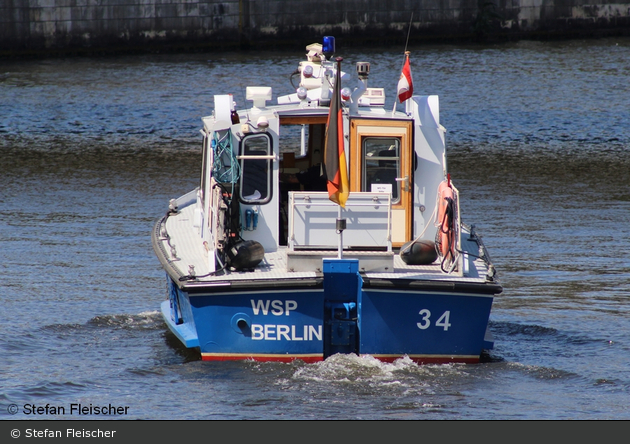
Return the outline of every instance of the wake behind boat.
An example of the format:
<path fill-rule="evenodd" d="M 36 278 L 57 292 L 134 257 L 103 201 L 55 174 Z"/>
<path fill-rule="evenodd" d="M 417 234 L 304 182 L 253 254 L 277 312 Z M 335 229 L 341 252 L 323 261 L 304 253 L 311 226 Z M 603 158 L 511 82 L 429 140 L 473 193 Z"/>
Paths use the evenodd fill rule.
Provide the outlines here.
<path fill-rule="evenodd" d="M 203 118 L 200 186 L 170 203 L 167 214 L 156 223 L 152 235 L 153 248 L 167 274 L 168 297 L 160 306 L 168 327 L 186 347 L 199 350 L 202 360 L 320 361 L 336 353 L 368 354 L 387 362 L 405 356 L 419 363 L 450 362 L 478 363 L 483 352 L 494 346 L 487 327 L 494 295 L 502 292 L 486 249 L 474 228 L 461 222 L 459 194 L 447 170 L 444 127 L 440 124 L 438 96 L 414 96 L 408 52 L 396 93 L 405 110 L 385 110 L 385 89 L 368 87 L 370 64 L 357 62 L 357 86 L 350 90 L 350 76 L 342 72 L 340 57 L 334 60 L 334 38 L 325 36 L 323 44 L 307 45 L 307 59 L 300 62 L 294 75 L 301 78 L 295 94 L 280 97 L 272 105 L 272 87 L 252 86 L 245 91 L 251 107 L 236 111 L 231 93 L 214 96 L 214 114 Z"/>

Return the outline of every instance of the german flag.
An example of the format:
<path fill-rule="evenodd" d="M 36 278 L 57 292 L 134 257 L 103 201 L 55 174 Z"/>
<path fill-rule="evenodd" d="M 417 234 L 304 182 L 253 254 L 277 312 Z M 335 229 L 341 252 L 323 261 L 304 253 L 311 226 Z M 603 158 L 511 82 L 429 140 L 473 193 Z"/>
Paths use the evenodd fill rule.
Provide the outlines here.
<path fill-rule="evenodd" d="M 345 204 L 348 198 L 349 192 L 348 172 L 344 146 L 343 128 L 341 98 L 340 92 L 341 88 L 341 64 L 342 58 L 338 56 L 336 73 L 326 131 L 325 144 L 325 169 L 327 177 L 327 188 L 330 200 L 345 208 Z"/>

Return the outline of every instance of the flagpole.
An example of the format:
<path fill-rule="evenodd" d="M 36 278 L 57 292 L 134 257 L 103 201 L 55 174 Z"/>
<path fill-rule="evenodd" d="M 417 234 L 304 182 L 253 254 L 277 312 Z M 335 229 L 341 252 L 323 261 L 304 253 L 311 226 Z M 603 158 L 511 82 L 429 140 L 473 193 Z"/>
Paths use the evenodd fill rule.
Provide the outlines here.
<path fill-rule="evenodd" d="M 329 199 L 338 205 L 338 209 L 336 223 L 336 231 L 338 235 L 338 258 L 342 260 L 343 254 L 343 240 L 342 233 L 346 228 L 347 222 L 345 218 L 342 218 L 342 211 L 349 196 L 348 169 L 345 153 L 345 143 L 343 135 L 343 118 L 340 93 L 341 85 L 341 57 L 336 57 L 337 68 L 333 90 L 333 94 L 331 98 L 330 108 L 326 130 L 326 134 L 324 147 L 325 151 L 325 166 Z"/>
<path fill-rule="evenodd" d="M 345 227 L 345 220 L 341 218 L 342 214 L 342 211 L 341 206 L 338 206 L 337 227 L 336 227 L 339 234 L 338 241 L 338 259 L 342 259 L 343 257 L 343 230 Z"/>
<path fill-rule="evenodd" d="M 342 219 L 342 207 L 341 202 L 338 206 L 338 213 L 336 223 L 336 229 L 339 235 L 338 240 L 338 259 L 343 259 L 343 231 L 346 227 L 346 219 Z M 337 67 L 337 73 L 334 91 L 335 95 L 335 99 L 340 108 L 337 112 L 342 113 L 340 100 L 341 80 L 341 63 L 343 59 L 340 57 L 336 57 Z M 344 150 L 343 142 L 337 141 L 338 150 Z M 347 168 L 347 164 L 340 164 L 339 167 L 340 175 L 342 168 Z M 343 133 L 343 126 L 338 127 L 338 135 Z"/>

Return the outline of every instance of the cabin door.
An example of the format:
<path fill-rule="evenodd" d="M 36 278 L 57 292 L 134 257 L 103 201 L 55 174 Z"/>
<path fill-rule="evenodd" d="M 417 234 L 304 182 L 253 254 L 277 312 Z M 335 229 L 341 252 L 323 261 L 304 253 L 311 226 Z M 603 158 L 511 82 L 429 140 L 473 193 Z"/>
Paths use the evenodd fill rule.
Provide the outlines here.
<path fill-rule="evenodd" d="M 351 119 L 350 124 L 350 191 L 385 192 L 392 192 L 392 247 L 399 247 L 411 239 L 412 227 L 412 171 L 412 122 L 407 120 Z"/>

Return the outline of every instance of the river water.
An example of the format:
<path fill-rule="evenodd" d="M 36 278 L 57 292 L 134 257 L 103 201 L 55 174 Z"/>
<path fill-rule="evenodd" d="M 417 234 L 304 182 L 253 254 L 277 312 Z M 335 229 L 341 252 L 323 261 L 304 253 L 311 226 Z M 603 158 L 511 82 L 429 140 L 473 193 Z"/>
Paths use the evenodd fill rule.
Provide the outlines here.
<path fill-rule="evenodd" d="M 232 93 L 241 106 L 246 85 L 274 86 L 274 96 L 294 92 L 288 77 L 305 55 L 306 40 L 292 53 L 182 54 L 0 61 L 0 398 L 1 419 L 103 419 L 107 416 L 69 414 L 69 404 L 127 406 L 126 419 L 517 419 L 630 419 L 630 39 L 607 39 L 590 41 L 522 42 L 493 46 L 426 46 L 409 48 L 416 94 L 439 94 L 452 178 L 461 193 L 462 218 L 483 236 L 505 291 L 495 299 L 490 327 L 496 341 L 490 362 L 474 365 L 417 365 L 404 359 L 386 365 L 368 357 L 335 356 L 319 364 L 233 362 L 208 364 L 180 347 L 161 319 L 157 309 L 166 296 L 165 276 L 151 248 L 150 234 L 154 221 L 167 210 L 168 201 L 197 186 L 200 167 L 200 118 L 212 112 L 212 94 Z M 355 61 L 371 61 L 369 86 L 386 88 L 388 109 L 392 107 L 403 57 L 400 48 L 337 48 L 345 70 L 353 73 Z M 65 406 L 65 413 L 36 414 L 32 406 Z"/>

